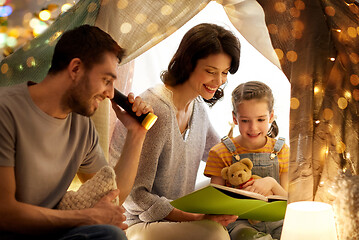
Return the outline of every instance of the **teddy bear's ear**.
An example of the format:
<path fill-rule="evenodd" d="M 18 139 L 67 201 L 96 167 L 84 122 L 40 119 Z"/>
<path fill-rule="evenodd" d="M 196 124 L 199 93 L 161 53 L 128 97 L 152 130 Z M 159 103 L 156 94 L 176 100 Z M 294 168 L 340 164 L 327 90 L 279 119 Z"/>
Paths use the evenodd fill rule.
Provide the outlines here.
<path fill-rule="evenodd" d="M 224 180 L 228 180 L 229 178 L 228 177 L 228 173 L 229 167 L 224 167 L 221 171 L 221 175 Z"/>
<path fill-rule="evenodd" d="M 254 168 L 253 167 L 253 164 L 251 160 L 249 158 L 245 158 L 239 161 L 244 164 L 250 169 Z"/>

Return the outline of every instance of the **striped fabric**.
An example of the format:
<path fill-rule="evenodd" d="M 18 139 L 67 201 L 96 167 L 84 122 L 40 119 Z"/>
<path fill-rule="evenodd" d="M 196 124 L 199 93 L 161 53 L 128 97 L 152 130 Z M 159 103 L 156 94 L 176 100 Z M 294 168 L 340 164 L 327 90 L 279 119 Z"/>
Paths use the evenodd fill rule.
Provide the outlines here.
<path fill-rule="evenodd" d="M 221 176 L 221 172 L 222 168 L 232 165 L 232 155 L 225 146 L 222 142 L 217 144 L 210 150 L 206 165 L 204 172 L 205 176 L 209 177 L 214 176 Z M 234 142 L 236 149 L 236 154 L 251 153 L 272 153 L 276 140 L 267 136 L 267 141 L 266 145 L 262 148 L 254 150 L 248 150 L 242 147 L 232 138 L 230 139 Z M 285 143 L 282 149 L 278 154 L 279 168 L 279 173 L 288 172 L 289 156 L 289 148 Z"/>

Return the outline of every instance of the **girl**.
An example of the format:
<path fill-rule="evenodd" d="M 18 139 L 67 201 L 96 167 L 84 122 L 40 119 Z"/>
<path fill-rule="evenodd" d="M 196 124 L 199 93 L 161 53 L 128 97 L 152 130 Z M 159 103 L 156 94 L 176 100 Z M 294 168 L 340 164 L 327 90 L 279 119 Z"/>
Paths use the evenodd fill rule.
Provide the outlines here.
<path fill-rule="evenodd" d="M 171 206 L 170 201 L 186 195 L 194 190 L 198 168 L 201 160 L 207 159 L 209 149 L 221 140 L 210 124 L 203 101 L 212 106 L 224 94 L 220 87 L 227 81 L 227 74 L 236 72 L 239 65 L 240 45 L 238 40 L 233 33 L 220 26 L 213 24 L 204 23 L 196 26 L 189 30 L 184 36 L 166 71 L 161 76 L 164 84 L 147 90 L 141 96 L 146 102 L 150 103 L 158 117 L 157 121 L 147 134 L 142 151 L 136 179 L 131 193 L 124 204 L 127 212 L 127 222 L 129 227 L 126 232 L 128 239 L 156 240 L 197 239 L 216 240 L 229 239 L 228 233 L 223 226 L 235 221 L 237 217 L 224 215 L 216 216 L 184 212 Z M 123 140 L 127 130 L 118 122 L 112 137 L 110 148 L 110 159 L 117 159 L 121 152 Z"/>
<path fill-rule="evenodd" d="M 211 178 L 211 183 L 230 186 L 221 176 L 221 169 L 232 164 L 234 162 L 246 157 L 252 160 L 254 166 L 251 173 L 261 176 L 262 178 L 251 181 L 243 185 L 243 189 L 261 194 L 266 196 L 274 194 L 283 196 L 287 196 L 289 147 L 284 143 L 284 138 L 275 139 L 278 133 L 278 127 L 274 120 L 274 113 L 273 108 L 274 100 L 271 89 L 264 83 L 256 81 L 251 81 L 239 85 L 232 93 L 232 101 L 233 109 L 232 113 L 234 122 L 239 128 L 240 135 L 234 138 L 231 136 L 222 138 L 222 142 L 213 147 L 210 151 L 204 174 Z M 244 232 L 251 232 L 261 239 L 271 239 L 269 235 L 265 236 L 261 233 L 255 231 L 264 231 L 271 234 L 275 238 L 279 239 L 281 233 L 282 221 L 274 222 L 256 222 L 244 220 L 237 220 L 236 222 L 228 225 L 228 229 L 230 233 L 231 239 L 239 239 L 239 235 L 243 238 Z"/>

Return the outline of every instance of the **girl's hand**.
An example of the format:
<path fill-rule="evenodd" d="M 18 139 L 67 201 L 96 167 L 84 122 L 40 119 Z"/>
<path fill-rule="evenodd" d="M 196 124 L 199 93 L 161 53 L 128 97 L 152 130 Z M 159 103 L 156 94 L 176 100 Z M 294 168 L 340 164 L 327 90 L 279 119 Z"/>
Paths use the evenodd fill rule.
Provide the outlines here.
<path fill-rule="evenodd" d="M 270 177 L 264 177 L 266 178 L 261 178 L 250 181 L 243 185 L 243 190 L 245 190 L 257 193 L 265 196 L 272 195 L 273 195 L 273 191 L 272 190 L 276 183 L 278 184 L 274 178 Z"/>

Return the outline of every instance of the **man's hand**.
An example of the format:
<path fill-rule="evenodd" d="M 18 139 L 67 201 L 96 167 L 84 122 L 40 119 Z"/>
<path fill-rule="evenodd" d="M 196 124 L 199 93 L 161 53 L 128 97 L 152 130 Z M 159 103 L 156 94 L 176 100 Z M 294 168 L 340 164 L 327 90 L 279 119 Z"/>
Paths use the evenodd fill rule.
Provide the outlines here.
<path fill-rule="evenodd" d="M 131 130 L 141 126 L 135 119 L 128 114 L 119 106 L 113 101 L 111 101 L 112 103 L 112 107 L 115 112 L 117 117 L 124 125 L 128 130 Z M 136 113 L 137 116 L 140 116 L 149 112 L 150 112 L 154 113 L 152 107 L 142 100 L 142 98 L 138 96 L 135 98 L 133 93 L 129 93 L 128 97 L 128 101 L 132 104 L 132 111 Z"/>
<path fill-rule="evenodd" d="M 105 196 L 96 204 L 93 206 L 94 213 L 91 217 L 96 222 L 93 224 L 109 224 L 117 226 L 124 230 L 128 228 L 127 224 L 123 223 L 126 219 L 126 218 L 124 214 L 125 211 L 123 207 L 114 205 L 112 201 L 119 195 L 120 191 L 117 189 L 112 191 Z"/>

